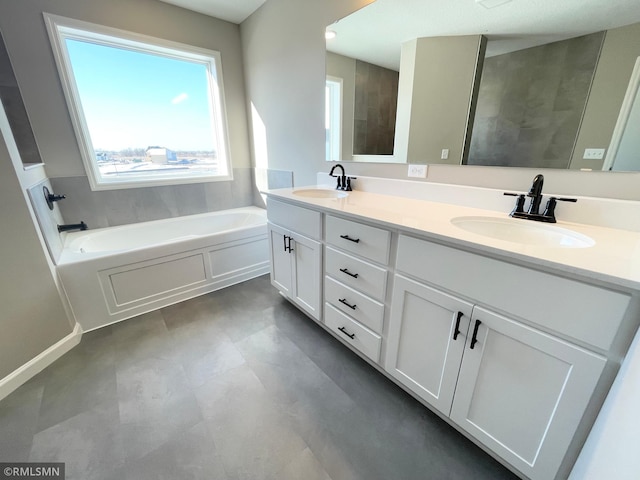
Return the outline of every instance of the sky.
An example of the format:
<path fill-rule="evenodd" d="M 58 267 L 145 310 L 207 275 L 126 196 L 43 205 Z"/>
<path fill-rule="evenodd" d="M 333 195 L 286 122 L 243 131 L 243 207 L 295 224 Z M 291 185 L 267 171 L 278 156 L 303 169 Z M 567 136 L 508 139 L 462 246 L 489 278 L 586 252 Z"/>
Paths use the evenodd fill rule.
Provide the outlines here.
<path fill-rule="evenodd" d="M 66 43 L 94 150 L 120 150 L 128 148 L 146 148 L 150 146 L 163 146 L 175 151 L 187 150 L 210 151 L 215 149 L 212 124 L 209 112 L 207 73 L 205 65 L 80 41 L 67 39 Z"/>

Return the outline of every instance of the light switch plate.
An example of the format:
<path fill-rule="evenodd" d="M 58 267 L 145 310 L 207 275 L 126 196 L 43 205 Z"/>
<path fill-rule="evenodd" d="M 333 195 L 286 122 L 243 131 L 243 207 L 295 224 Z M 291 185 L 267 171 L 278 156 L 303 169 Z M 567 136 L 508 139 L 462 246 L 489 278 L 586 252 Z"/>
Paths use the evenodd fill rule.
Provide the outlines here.
<path fill-rule="evenodd" d="M 409 164 L 408 169 L 408 177 L 421 178 L 426 178 L 427 172 L 427 165 L 413 164 Z"/>

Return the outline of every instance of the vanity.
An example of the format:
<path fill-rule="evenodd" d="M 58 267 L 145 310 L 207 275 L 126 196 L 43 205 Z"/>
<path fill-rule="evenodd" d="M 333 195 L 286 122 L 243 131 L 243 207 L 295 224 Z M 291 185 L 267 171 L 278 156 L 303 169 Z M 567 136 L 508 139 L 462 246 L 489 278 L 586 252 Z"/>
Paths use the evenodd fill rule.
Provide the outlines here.
<path fill-rule="evenodd" d="M 508 217 L 513 201 L 496 190 L 422 184 L 418 189 L 436 188 L 440 193 L 427 192 L 410 198 L 415 186 L 398 180 L 396 194 L 361 191 L 344 192 L 325 186 L 267 191 L 272 284 L 294 304 L 352 350 L 520 476 L 536 480 L 567 478 L 639 325 L 640 257 L 640 234 L 603 224 L 592 225 L 562 221 L 574 205 L 561 205 L 558 224 L 552 225 Z"/>

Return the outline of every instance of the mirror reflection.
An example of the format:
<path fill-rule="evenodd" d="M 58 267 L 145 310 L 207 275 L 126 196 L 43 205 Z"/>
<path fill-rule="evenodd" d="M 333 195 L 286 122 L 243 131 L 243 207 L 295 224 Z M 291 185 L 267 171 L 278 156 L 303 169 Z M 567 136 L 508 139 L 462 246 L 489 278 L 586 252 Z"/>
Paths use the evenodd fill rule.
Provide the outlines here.
<path fill-rule="evenodd" d="M 407 79 L 400 60 L 380 65 L 331 51 L 331 41 L 327 42 L 327 76 L 340 85 L 342 105 L 326 103 L 328 113 L 333 107 L 335 122 L 341 122 L 339 139 L 327 156 L 328 160 L 458 164 L 596 170 L 640 170 L 640 157 L 616 168 L 608 154 L 616 148 L 614 131 L 636 59 L 640 54 L 640 23 L 505 52 L 504 38 L 488 38 L 487 55 L 478 60 L 478 73 L 469 88 L 474 91 L 466 117 L 449 127 L 465 131 L 459 149 L 448 140 L 412 156 L 403 145 L 404 128 L 411 120 L 393 118 L 403 114 L 401 104 L 406 101 L 407 90 L 396 86 Z M 635 115 L 628 115 L 625 120 L 633 131 L 640 131 Z M 427 137 L 433 130 L 426 128 L 408 135 Z M 411 97 L 424 86 L 423 82 L 411 85 Z M 397 57 L 400 58 L 401 45 L 396 45 Z M 362 15 L 369 6 L 352 15 Z M 492 48 L 492 44 L 499 44 L 501 48 Z"/>

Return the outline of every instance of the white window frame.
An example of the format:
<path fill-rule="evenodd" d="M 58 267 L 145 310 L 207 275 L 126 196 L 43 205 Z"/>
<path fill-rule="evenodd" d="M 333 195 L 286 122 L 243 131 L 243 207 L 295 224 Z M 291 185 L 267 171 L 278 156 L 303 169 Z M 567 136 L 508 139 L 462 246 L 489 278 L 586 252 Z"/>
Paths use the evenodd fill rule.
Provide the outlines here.
<path fill-rule="evenodd" d="M 326 88 L 325 111 L 326 119 L 325 117 L 326 143 L 326 161 L 337 161 L 341 160 L 342 142 L 342 123 L 343 101 L 343 78 L 326 75 Z"/>
<path fill-rule="evenodd" d="M 92 190 L 105 190 L 218 181 L 229 181 L 233 179 L 232 163 L 230 158 L 220 52 L 192 46 L 154 37 L 50 14 L 43 13 L 66 100 L 83 162 Z M 145 176 L 104 178 L 99 170 L 87 123 L 85 117 L 66 44 L 65 39 L 73 39 L 145 53 L 153 54 L 205 65 L 208 73 L 211 116 L 217 140 L 217 155 L 219 162 L 219 173 L 184 176 L 166 174 Z"/>

